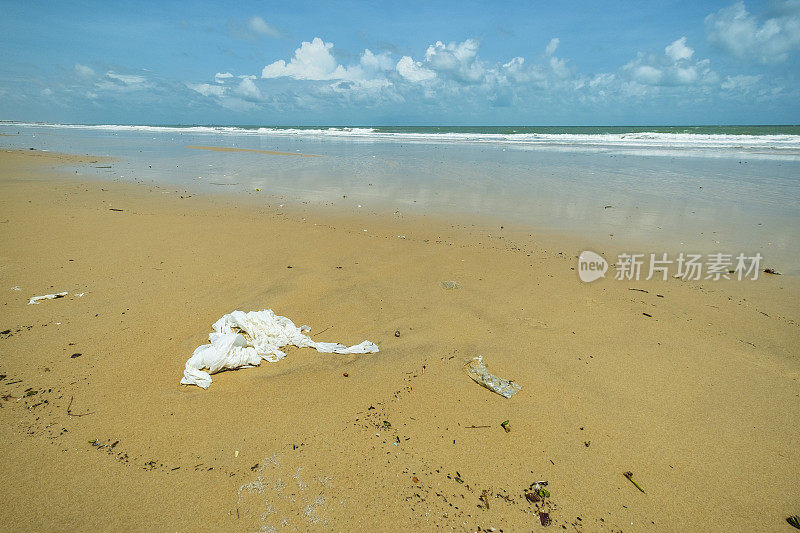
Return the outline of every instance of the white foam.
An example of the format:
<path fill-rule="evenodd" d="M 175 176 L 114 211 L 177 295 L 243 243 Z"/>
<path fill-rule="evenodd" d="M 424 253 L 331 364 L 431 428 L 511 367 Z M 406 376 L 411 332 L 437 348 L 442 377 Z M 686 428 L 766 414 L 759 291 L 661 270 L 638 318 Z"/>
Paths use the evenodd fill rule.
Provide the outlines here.
<path fill-rule="evenodd" d="M 430 132 L 386 132 L 367 127 L 278 128 L 274 127 L 246 128 L 231 126 L 193 126 L 101 125 L 22 123 L 7 123 L 21 126 L 125 132 L 169 133 L 183 135 L 229 135 L 242 136 L 332 138 L 372 142 L 376 141 L 443 144 L 484 144 L 509 145 L 521 148 L 551 147 L 555 149 L 600 151 L 607 150 L 643 150 L 640 154 L 661 155 L 679 152 L 694 152 L 759 154 L 763 157 L 790 158 L 800 158 L 800 135 L 749 135 L 647 132 L 582 134 L 564 133 L 473 133 L 451 132 L 438 133 Z"/>

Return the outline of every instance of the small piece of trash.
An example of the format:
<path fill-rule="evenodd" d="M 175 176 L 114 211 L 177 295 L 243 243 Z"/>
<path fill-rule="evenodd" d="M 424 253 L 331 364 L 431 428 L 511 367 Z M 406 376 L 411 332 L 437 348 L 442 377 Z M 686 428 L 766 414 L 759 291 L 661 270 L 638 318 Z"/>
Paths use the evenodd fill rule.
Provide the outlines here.
<path fill-rule="evenodd" d="M 75 296 L 79 297 L 83 297 L 85 294 L 85 292 L 81 292 L 83 293 L 77 293 Z"/>
<path fill-rule="evenodd" d="M 508 398 L 520 391 L 522 387 L 512 381 L 504 379 L 489 373 L 482 359 L 482 356 L 478 356 L 469 361 L 464 367 L 469 377 L 477 383 L 494 392 L 506 398 Z"/>
<path fill-rule="evenodd" d="M 15 286 L 11 288 L 11 290 L 16 291 L 20 291 L 22 290 L 19 286 Z"/>
<path fill-rule="evenodd" d="M 500 425 L 505 431 L 505 432 L 510 433 L 511 431 L 510 425 L 510 421 L 508 420 L 503 421 Z"/>
<path fill-rule="evenodd" d="M 402 239 L 406 239 L 406 236 L 404 235 L 398 235 L 397 238 Z"/>
<path fill-rule="evenodd" d="M 443 281 L 439 283 L 444 289 L 448 290 L 452 290 L 461 288 L 461 285 L 455 281 Z"/>
<path fill-rule="evenodd" d="M 541 498 L 537 493 L 533 492 L 529 492 L 524 494 L 527 501 L 531 503 L 535 503 L 541 501 Z"/>
<path fill-rule="evenodd" d="M 771 268 L 766 268 L 762 271 L 765 273 L 775 275 L 781 275 L 781 273 Z"/>
<path fill-rule="evenodd" d="M 238 458 L 239 454 L 239 451 L 237 450 L 235 450 L 235 458 Z"/>
<path fill-rule="evenodd" d="M 53 294 L 49 294 L 41 296 L 37 296 L 30 298 L 28 305 L 33 304 L 37 304 L 40 300 L 55 299 L 62 298 L 69 294 L 65 290 L 64 292 Z"/>

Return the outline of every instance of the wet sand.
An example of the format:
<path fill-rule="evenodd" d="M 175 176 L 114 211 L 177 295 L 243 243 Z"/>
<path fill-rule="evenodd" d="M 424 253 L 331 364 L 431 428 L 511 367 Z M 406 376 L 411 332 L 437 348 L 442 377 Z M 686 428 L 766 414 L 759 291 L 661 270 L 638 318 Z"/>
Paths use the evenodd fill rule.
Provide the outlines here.
<path fill-rule="evenodd" d="M 244 152 L 257 153 L 271 155 L 295 156 L 302 157 L 323 157 L 320 155 L 299 153 L 272 151 L 229 147 L 213 146 L 187 146 L 187 148 L 192 149 L 209 150 L 219 152 Z"/>
<path fill-rule="evenodd" d="M 321 530 L 476 529 L 531 530 L 540 528 L 537 507 L 523 496 L 533 482 L 547 480 L 551 529 L 586 531 L 786 530 L 785 517 L 800 512 L 797 475 L 800 470 L 800 359 L 800 302 L 794 277 L 763 275 L 755 282 L 580 282 L 573 268 L 584 243 L 580 238 L 443 218 L 282 207 L 276 198 L 196 194 L 172 187 L 91 180 L 64 173 L 60 165 L 101 163 L 99 158 L 21 151 L 0 153 L 0 426 L 4 530 Z M 228 311 L 268 309 L 311 327 L 312 339 L 353 344 L 369 338 L 382 350 L 373 355 L 330 355 L 290 347 L 283 361 L 215 375 L 210 389 L 179 385 L 186 359 L 207 339 L 211 324 Z M 490 371 L 523 385 L 520 393 L 507 400 L 477 385 L 464 373 L 463 364 L 481 353 Z M 68 297 L 28 305 L 29 297 L 68 290 Z M 457 280 L 460 289 L 444 290 L 440 281 Z M 643 493 L 622 475 L 630 470 Z"/>

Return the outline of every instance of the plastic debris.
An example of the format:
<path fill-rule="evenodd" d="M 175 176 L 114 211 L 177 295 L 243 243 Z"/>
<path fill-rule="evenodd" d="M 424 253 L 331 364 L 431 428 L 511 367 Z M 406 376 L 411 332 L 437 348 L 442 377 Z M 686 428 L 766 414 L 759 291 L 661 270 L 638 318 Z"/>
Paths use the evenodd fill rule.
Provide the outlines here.
<path fill-rule="evenodd" d="M 444 281 L 440 282 L 440 284 L 444 289 L 448 290 L 452 290 L 461 288 L 460 284 L 459 284 L 455 281 Z"/>
<path fill-rule="evenodd" d="M 510 420 L 505 420 L 505 421 L 500 424 L 500 425 L 507 433 L 511 432 L 510 424 Z"/>
<path fill-rule="evenodd" d="M 212 325 L 214 332 L 209 334 L 209 343 L 198 347 L 187 361 L 181 384 L 199 386 L 206 389 L 212 382 L 210 375 L 225 370 L 258 366 L 262 359 L 272 363 L 278 361 L 287 355 L 279 349 L 288 345 L 313 348 L 322 353 L 353 354 L 374 353 L 379 351 L 377 345 L 366 340 L 359 344 L 350 347 L 337 343 L 316 342 L 303 333 L 310 331 L 308 326 L 297 327 L 290 319 L 277 315 L 271 310 L 245 312 L 237 310 L 225 315 Z"/>
<path fill-rule="evenodd" d="M 16 291 L 20 291 L 22 290 L 19 286 L 15 286 L 11 288 L 11 290 Z"/>
<path fill-rule="evenodd" d="M 520 391 L 522 387 L 512 381 L 504 379 L 489 373 L 488 372 L 481 356 L 478 356 L 469 361 L 465 366 L 465 370 L 471 379 L 488 389 L 506 398 L 508 398 Z"/>
<path fill-rule="evenodd" d="M 49 294 L 41 296 L 37 296 L 30 298 L 28 305 L 29 304 L 37 304 L 40 300 L 55 299 L 62 298 L 69 294 L 67 291 L 54 294 Z"/>

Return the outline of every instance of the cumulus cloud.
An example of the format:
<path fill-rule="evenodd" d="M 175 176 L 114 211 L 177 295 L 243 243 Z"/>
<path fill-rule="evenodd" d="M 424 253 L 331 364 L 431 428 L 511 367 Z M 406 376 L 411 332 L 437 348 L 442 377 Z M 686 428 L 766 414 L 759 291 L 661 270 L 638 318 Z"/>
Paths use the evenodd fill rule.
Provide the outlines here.
<path fill-rule="evenodd" d="M 436 73 L 422 65 L 422 63 L 415 61 L 409 56 L 403 56 L 398 62 L 396 66 L 397 72 L 405 79 L 412 82 L 420 82 L 432 79 L 436 77 Z"/>
<path fill-rule="evenodd" d="M 95 75 L 95 71 L 91 67 L 77 63 L 73 67 L 74 72 L 79 76 L 86 79 L 93 78 Z"/>
<path fill-rule="evenodd" d="M 567 78 L 570 74 L 569 69 L 566 64 L 566 60 L 553 56 L 549 58 L 549 64 L 552 71 L 557 77 L 562 78 Z"/>
<path fill-rule="evenodd" d="M 748 12 L 742 0 L 707 16 L 705 22 L 709 41 L 739 58 L 751 58 L 766 64 L 785 62 L 791 53 L 800 48 L 800 2 L 795 0 L 776 4 L 772 17 L 758 17 Z"/>
<path fill-rule="evenodd" d="M 219 72 L 215 74 L 214 78 L 217 83 L 224 83 L 226 79 L 232 78 L 234 77 L 232 73 L 228 72 L 220 73 Z"/>
<path fill-rule="evenodd" d="M 359 77 L 360 69 L 350 70 L 340 66 L 331 53 L 334 44 L 325 42 L 320 37 L 315 37 L 311 42 L 303 41 L 288 63 L 284 60 L 278 60 L 264 67 L 261 78 L 273 78 L 288 77 L 299 80 L 312 80 L 355 79 Z"/>
<path fill-rule="evenodd" d="M 546 48 L 545 52 L 547 56 L 554 54 L 560 42 L 560 38 L 552 38 L 551 40 L 546 47 Z"/>
<path fill-rule="evenodd" d="M 764 80 L 757 76 L 728 76 L 722 82 L 707 59 L 699 58 L 684 35 L 654 53 L 641 52 L 626 64 L 609 72 L 583 74 L 568 59 L 556 56 L 561 42 L 556 36 L 545 45 L 543 52 L 531 61 L 519 55 L 498 63 L 481 60 L 479 53 L 480 42 L 474 39 L 452 42 L 434 41 L 419 56 L 407 55 L 398 56 L 388 52 L 375 53 L 366 48 L 356 60 L 342 64 L 334 54 L 334 44 L 318 37 L 302 42 L 290 58 L 275 60 L 264 67 L 260 77 L 217 72 L 212 83 L 186 84 L 194 92 L 216 99 L 219 104 L 229 109 L 240 110 L 261 108 L 284 109 L 298 108 L 311 109 L 340 106 L 376 107 L 389 104 L 417 103 L 430 109 L 462 106 L 465 111 L 488 104 L 496 107 L 509 106 L 590 105 L 684 94 L 709 95 L 737 98 L 750 93 L 760 98 L 767 93 L 757 86 Z"/>
<path fill-rule="evenodd" d="M 365 70 L 384 71 L 392 70 L 394 67 L 394 61 L 389 53 L 376 54 L 372 53 L 369 49 L 365 49 L 360 58 L 360 64 Z"/>
<path fill-rule="evenodd" d="M 260 100 L 262 96 L 260 91 L 253 81 L 254 77 L 243 77 L 241 81 L 234 91 L 238 95 L 242 97 L 246 100 Z"/>
<path fill-rule="evenodd" d="M 255 34 L 277 38 L 281 37 L 281 33 L 275 28 L 259 16 L 252 16 L 247 22 L 247 28 Z"/>
<path fill-rule="evenodd" d="M 478 41 L 470 38 L 460 43 L 453 43 L 445 44 L 439 41 L 428 47 L 425 53 L 425 63 L 427 67 L 438 74 L 465 82 L 474 83 L 484 80 L 485 70 L 481 62 L 477 61 Z"/>
<path fill-rule="evenodd" d="M 715 83 L 719 77 L 711 70 L 709 59 L 693 60 L 694 50 L 687 45 L 684 36 L 665 47 L 665 52 L 663 56 L 639 53 L 635 59 L 623 66 L 621 70 L 628 75 L 631 80 L 638 83 L 651 86 L 704 85 Z"/>
<path fill-rule="evenodd" d="M 694 53 L 694 50 L 690 48 L 686 45 L 686 37 L 684 36 L 665 47 L 665 55 L 675 62 L 686 59 L 686 60 L 690 59 Z"/>

